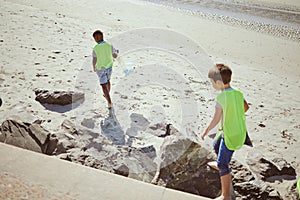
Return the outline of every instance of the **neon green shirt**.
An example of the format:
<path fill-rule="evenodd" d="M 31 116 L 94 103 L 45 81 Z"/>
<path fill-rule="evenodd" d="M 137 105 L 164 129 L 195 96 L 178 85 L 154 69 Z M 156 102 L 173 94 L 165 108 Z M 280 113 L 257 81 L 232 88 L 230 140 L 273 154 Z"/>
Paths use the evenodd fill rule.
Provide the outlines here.
<path fill-rule="evenodd" d="M 298 194 L 300 199 L 300 177 L 297 182 Z"/>
<path fill-rule="evenodd" d="M 93 49 L 96 55 L 97 59 L 97 61 L 96 66 L 99 71 L 103 67 L 107 69 L 113 66 L 112 45 L 106 42 L 101 42 L 97 44 L 96 44 L 94 48 Z"/>
<path fill-rule="evenodd" d="M 226 147 L 230 150 L 236 150 L 242 147 L 245 141 L 246 137 L 246 124 L 245 120 L 246 120 L 244 109 L 244 97 L 242 93 L 238 90 L 229 88 L 224 90 L 223 92 L 218 95 L 216 99 L 217 103 L 221 105 L 223 112 L 223 118 L 221 123 L 223 130 L 225 143 Z"/>

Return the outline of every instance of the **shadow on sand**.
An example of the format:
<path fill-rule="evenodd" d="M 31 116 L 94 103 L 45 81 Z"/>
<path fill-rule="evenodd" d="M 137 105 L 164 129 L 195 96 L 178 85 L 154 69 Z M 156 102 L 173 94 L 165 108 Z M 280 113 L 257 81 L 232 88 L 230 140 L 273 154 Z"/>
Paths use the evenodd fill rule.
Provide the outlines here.
<path fill-rule="evenodd" d="M 84 101 L 84 99 L 81 99 L 74 102 L 74 103 L 62 106 L 63 105 L 47 104 L 48 103 L 41 104 L 45 109 L 55 112 L 60 113 L 64 113 L 72 110 L 75 109 L 81 105 Z"/>
<path fill-rule="evenodd" d="M 103 120 L 101 122 L 101 133 L 108 138 L 116 145 L 125 145 L 125 136 L 124 132 L 121 127 L 115 115 L 114 108 L 111 108 L 109 111 L 109 116 Z"/>

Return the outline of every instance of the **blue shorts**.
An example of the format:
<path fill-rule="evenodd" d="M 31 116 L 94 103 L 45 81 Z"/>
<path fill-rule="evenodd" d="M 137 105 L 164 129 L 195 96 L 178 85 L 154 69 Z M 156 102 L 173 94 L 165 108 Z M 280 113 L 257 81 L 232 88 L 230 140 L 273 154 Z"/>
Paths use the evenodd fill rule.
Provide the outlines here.
<path fill-rule="evenodd" d="M 112 67 L 111 67 L 107 69 L 106 68 L 102 68 L 101 70 L 96 69 L 98 70 L 96 71 L 100 82 L 100 86 L 101 85 L 107 84 L 111 77 L 112 71 Z"/>
<path fill-rule="evenodd" d="M 234 151 L 230 150 L 226 147 L 225 142 L 223 137 L 222 137 L 218 140 L 214 140 L 213 145 L 215 151 L 218 156 L 217 160 L 217 164 L 219 169 L 219 172 L 220 176 L 223 176 L 230 173 L 230 171 L 229 164 L 232 157 Z"/>

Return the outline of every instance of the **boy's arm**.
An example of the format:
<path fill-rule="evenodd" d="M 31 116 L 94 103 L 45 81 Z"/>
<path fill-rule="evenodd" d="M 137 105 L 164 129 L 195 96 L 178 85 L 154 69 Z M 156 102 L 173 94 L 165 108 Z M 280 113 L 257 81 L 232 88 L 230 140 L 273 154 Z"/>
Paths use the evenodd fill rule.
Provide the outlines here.
<path fill-rule="evenodd" d="M 249 105 L 245 99 L 244 101 L 244 111 L 247 112 L 249 108 Z"/>
<path fill-rule="evenodd" d="M 97 58 L 95 51 L 93 50 L 92 54 L 93 60 L 92 62 L 93 66 L 93 71 L 96 72 L 96 68 Z"/>
<path fill-rule="evenodd" d="M 222 108 L 216 107 L 215 106 L 215 111 L 214 116 L 208 127 L 206 129 L 201 136 L 201 137 L 203 141 L 205 137 L 209 132 L 211 130 L 219 123 L 222 117 Z"/>
<path fill-rule="evenodd" d="M 96 71 L 96 69 L 97 57 L 93 57 L 93 69 L 95 73 Z"/>

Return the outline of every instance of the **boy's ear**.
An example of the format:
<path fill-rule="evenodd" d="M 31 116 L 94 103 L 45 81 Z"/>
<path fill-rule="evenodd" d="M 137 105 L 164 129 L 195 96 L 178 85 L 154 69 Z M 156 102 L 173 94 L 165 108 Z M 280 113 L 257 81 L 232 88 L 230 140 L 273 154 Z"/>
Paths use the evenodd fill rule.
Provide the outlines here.
<path fill-rule="evenodd" d="M 210 80 L 212 84 L 216 84 L 216 83 L 211 77 Z"/>
<path fill-rule="evenodd" d="M 222 80 L 217 80 L 216 83 L 218 86 L 223 86 L 224 84 Z"/>

